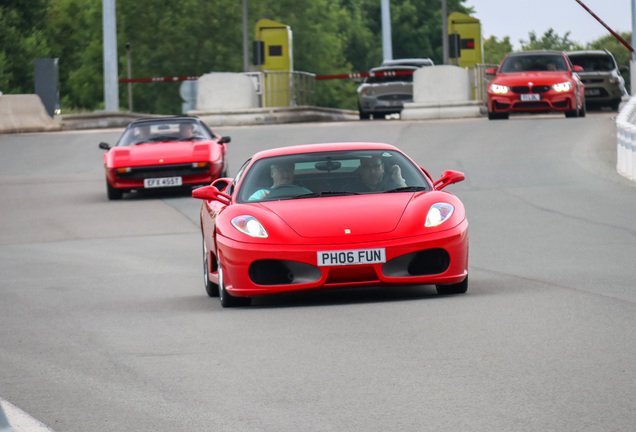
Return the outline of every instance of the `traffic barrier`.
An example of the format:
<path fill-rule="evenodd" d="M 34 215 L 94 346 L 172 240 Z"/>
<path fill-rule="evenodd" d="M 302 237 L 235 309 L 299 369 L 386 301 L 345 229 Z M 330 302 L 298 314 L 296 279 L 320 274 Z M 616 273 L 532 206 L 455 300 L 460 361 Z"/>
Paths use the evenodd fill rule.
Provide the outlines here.
<path fill-rule="evenodd" d="M 0 95 L 0 133 L 38 132 L 60 130 L 61 125 L 49 116 L 39 96 L 34 94 L 10 95 Z"/>
<path fill-rule="evenodd" d="M 621 110 L 616 119 L 617 131 L 617 169 L 618 173 L 631 180 L 636 182 L 636 97 L 632 97 Z"/>

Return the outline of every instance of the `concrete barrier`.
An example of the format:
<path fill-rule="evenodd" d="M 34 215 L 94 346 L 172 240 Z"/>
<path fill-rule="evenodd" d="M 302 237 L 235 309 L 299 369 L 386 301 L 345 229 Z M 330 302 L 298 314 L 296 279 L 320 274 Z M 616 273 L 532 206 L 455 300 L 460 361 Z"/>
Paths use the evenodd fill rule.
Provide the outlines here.
<path fill-rule="evenodd" d="M 259 107 L 259 100 L 257 95 L 256 86 L 252 78 L 242 73 L 226 73 L 217 72 L 205 74 L 198 79 L 197 106 L 197 110 L 214 112 L 250 109 Z"/>
<path fill-rule="evenodd" d="M 33 94 L 11 95 L 4 94 L 0 96 L 0 133 L 40 132 L 45 131 L 53 131 L 61 129 L 61 125 L 49 116 L 39 96 Z"/>
<path fill-rule="evenodd" d="M 482 102 L 471 100 L 471 92 L 469 72 L 465 69 L 456 66 L 443 65 L 417 69 L 413 75 L 413 83 L 414 101 L 410 103 L 405 103 L 400 117 L 404 120 L 434 119 L 478 117 L 482 115 L 481 108 Z"/>
<path fill-rule="evenodd" d="M 616 120 L 617 130 L 617 169 L 618 173 L 631 180 L 636 182 L 636 95 L 626 103 L 619 113 Z"/>

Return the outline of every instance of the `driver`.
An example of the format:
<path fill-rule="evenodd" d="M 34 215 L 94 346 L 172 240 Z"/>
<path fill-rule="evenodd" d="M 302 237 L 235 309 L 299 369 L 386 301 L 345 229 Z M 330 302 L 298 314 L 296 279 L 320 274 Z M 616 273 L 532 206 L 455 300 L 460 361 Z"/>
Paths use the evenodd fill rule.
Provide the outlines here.
<path fill-rule="evenodd" d="M 273 163 L 270 168 L 270 174 L 273 180 L 271 188 L 260 189 L 250 196 L 249 200 L 257 200 L 265 198 L 273 189 L 286 185 L 292 185 L 294 178 L 294 163 Z M 301 189 L 305 189 L 307 193 L 311 193 L 311 191 L 305 188 L 297 187 Z"/>

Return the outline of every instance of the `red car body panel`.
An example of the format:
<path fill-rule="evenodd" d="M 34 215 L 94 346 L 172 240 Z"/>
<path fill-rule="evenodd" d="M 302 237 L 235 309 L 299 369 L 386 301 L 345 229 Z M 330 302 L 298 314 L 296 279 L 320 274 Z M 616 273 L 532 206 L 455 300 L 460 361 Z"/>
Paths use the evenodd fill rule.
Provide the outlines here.
<path fill-rule="evenodd" d="M 429 190 L 392 193 L 374 193 L 351 196 L 334 196 L 258 202 L 238 202 L 237 195 L 244 182 L 245 176 L 237 181 L 229 203 L 212 199 L 204 200 L 201 209 L 201 227 L 208 258 L 207 278 L 214 283 L 219 284 L 218 264 L 222 266 L 225 290 L 232 296 L 245 297 L 303 290 L 313 290 L 389 284 L 456 284 L 465 280 L 468 272 L 468 224 L 461 200 L 448 192 L 436 190 L 427 176 L 415 166 Z M 346 265 L 318 265 L 318 253 L 385 248 L 386 261 L 381 263 Z M 446 269 L 434 274 L 409 274 L 405 263 L 416 255 L 431 250 L 443 250 L 449 257 Z M 337 143 L 270 150 L 256 154 L 247 167 L 246 173 L 261 159 L 276 156 L 356 148 L 360 143 Z M 260 284 L 255 281 L 254 266 L 257 261 L 271 266 L 275 262 L 282 262 L 296 275 L 291 282 Z M 241 215 L 249 215 L 257 219 L 267 232 L 267 238 L 255 238 L 237 229 L 230 221 Z M 453 204 L 454 211 L 448 220 L 438 226 L 424 227 L 424 220 L 432 205 L 441 202 Z M 383 144 L 365 144 L 367 149 L 398 151 L 395 147 Z M 230 190 L 223 187 L 228 181 L 220 180 L 224 192 Z"/>
<path fill-rule="evenodd" d="M 585 107 L 584 92 L 584 86 L 564 53 L 544 52 L 529 52 L 510 54 L 503 59 L 494 78 L 488 85 L 488 111 L 492 113 L 504 114 L 512 112 L 524 112 L 528 113 L 554 111 L 559 112 L 584 111 Z M 564 70 L 553 71 L 545 70 L 527 70 L 516 72 L 509 69 L 503 72 L 504 61 L 532 56 L 544 57 L 551 53 L 563 57 Z M 568 91 L 556 91 L 552 86 L 570 81 L 572 85 Z M 510 90 L 503 93 L 493 91 L 493 84 L 505 87 Z M 529 95 L 537 96 L 538 100 L 522 100 Z"/>

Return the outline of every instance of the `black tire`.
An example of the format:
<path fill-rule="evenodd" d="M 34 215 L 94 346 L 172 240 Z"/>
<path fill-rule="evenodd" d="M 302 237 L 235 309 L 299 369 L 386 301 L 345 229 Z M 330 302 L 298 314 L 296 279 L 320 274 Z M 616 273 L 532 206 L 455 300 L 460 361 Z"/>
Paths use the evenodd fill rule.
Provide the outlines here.
<path fill-rule="evenodd" d="M 370 118 L 370 113 L 368 112 L 363 111 L 359 103 L 358 106 L 359 116 L 360 120 L 369 120 Z"/>
<path fill-rule="evenodd" d="M 462 282 L 454 284 L 442 285 L 436 285 L 437 294 L 442 295 L 463 294 L 467 292 L 468 284 L 468 275 Z"/>
<path fill-rule="evenodd" d="M 242 306 L 246 306 L 250 305 L 251 301 L 250 297 L 236 297 L 232 296 L 226 291 L 223 277 L 223 273 L 221 263 L 217 261 L 219 280 L 218 290 L 219 294 L 219 298 L 221 305 L 225 308 Z"/>
<path fill-rule="evenodd" d="M 489 120 L 507 120 L 509 117 L 509 113 L 502 113 L 490 112 L 489 110 L 488 115 Z"/>
<path fill-rule="evenodd" d="M 202 242 L 203 244 L 202 248 L 203 250 L 203 263 L 204 283 L 207 295 L 210 297 L 219 297 L 219 286 L 216 284 L 210 281 L 208 272 L 209 266 L 209 259 L 210 255 L 207 250 L 204 238 Z"/>
<path fill-rule="evenodd" d="M 579 111 L 579 117 L 585 117 L 586 115 L 586 106 L 585 101 Z"/>
<path fill-rule="evenodd" d="M 123 195 L 123 191 L 113 187 L 106 180 L 107 191 L 107 195 L 109 200 L 118 200 L 122 199 Z"/>

